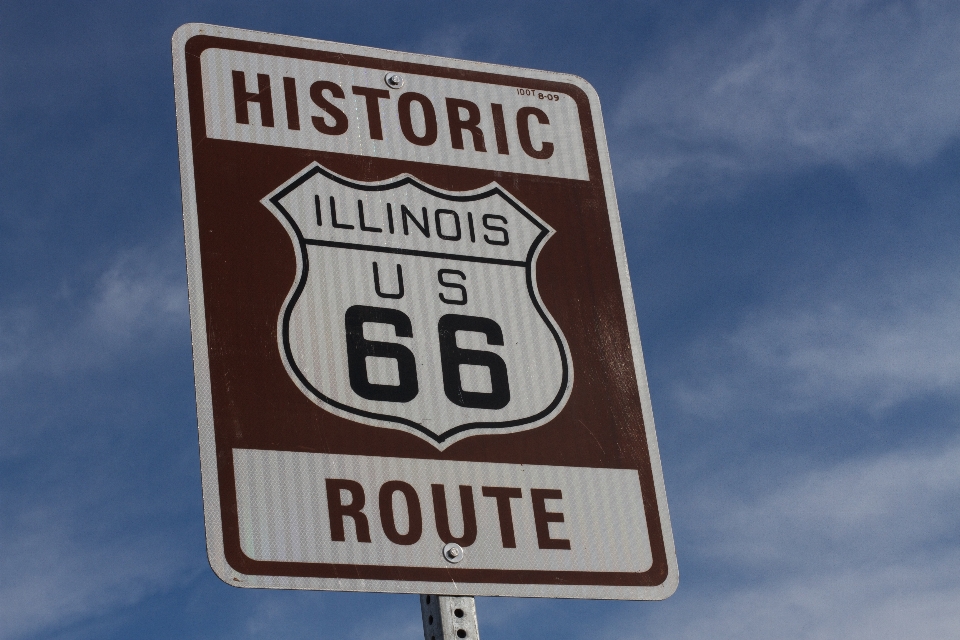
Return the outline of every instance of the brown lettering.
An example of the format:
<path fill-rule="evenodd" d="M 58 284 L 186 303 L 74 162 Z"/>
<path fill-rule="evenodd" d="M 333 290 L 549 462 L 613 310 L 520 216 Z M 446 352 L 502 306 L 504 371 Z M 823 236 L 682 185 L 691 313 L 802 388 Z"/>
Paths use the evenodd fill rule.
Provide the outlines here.
<path fill-rule="evenodd" d="M 480 111 L 477 105 L 470 101 L 453 98 L 446 98 L 446 106 L 452 146 L 456 149 L 464 149 L 463 130 L 471 132 L 475 151 L 486 152 L 484 137 L 483 133 L 479 126 L 481 118 Z M 461 120 L 460 115 L 460 109 L 465 109 L 467 113 L 467 120 Z"/>
<path fill-rule="evenodd" d="M 460 538 L 453 536 L 450 530 L 448 512 L 444 486 L 440 484 L 431 484 L 437 532 L 441 540 L 445 543 L 455 542 L 464 547 L 468 547 L 475 542 L 477 535 L 477 527 L 474 500 L 471 486 L 459 485 L 460 500 L 463 517 L 463 534 Z"/>
<path fill-rule="evenodd" d="M 365 100 L 368 122 L 371 139 L 379 140 L 383 140 L 382 124 L 379 103 L 379 99 L 390 99 L 390 94 L 388 90 L 384 89 L 378 89 L 365 87 L 353 86 L 351 91 L 356 95 L 364 96 Z"/>
<path fill-rule="evenodd" d="M 379 493 L 379 505 L 382 528 L 387 538 L 392 542 L 399 545 L 413 545 L 420 539 L 422 532 L 422 517 L 419 499 L 416 492 L 412 486 L 402 481 L 388 481 L 383 484 Z M 408 515 L 409 530 L 404 534 L 400 534 L 397 530 L 393 507 L 393 495 L 397 492 L 403 493 L 405 499 Z"/>
<path fill-rule="evenodd" d="M 266 127 L 274 127 L 274 122 L 272 98 L 269 75 L 257 73 L 258 93 L 251 93 L 246 91 L 245 76 L 243 72 L 234 70 L 232 74 L 236 122 L 242 124 L 249 124 L 248 103 L 254 102 L 260 105 L 261 124 Z"/>
<path fill-rule="evenodd" d="M 362 486 L 357 482 L 345 479 L 327 479 L 326 481 L 326 488 L 331 537 L 332 541 L 345 541 L 344 517 L 351 517 L 354 522 L 358 541 L 367 543 L 371 542 L 367 517 L 361 512 L 366 502 Z M 342 504 L 341 490 L 347 490 L 351 495 L 351 503 L 346 505 Z"/>
<path fill-rule="evenodd" d="M 348 119 L 345 113 L 338 107 L 333 104 L 323 95 L 324 91 L 329 91 L 334 98 L 345 99 L 345 94 L 341 87 L 333 82 L 325 81 L 317 81 L 312 84 L 309 91 L 310 96 L 314 104 L 329 114 L 335 120 L 333 125 L 328 124 L 323 116 L 312 116 L 312 123 L 319 132 L 329 135 L 340 135 L 346 132 L 348 128 Z"/>
<path fill-rule="evenodd" d="M 491 107 L 494 125 L 494 129 L 498 153 L 502 155 L 509 155 L 509 148 L 502 105 L 492 102 Z"/>
<path fill-rule="evenodd" d="M 431 101 L 424 95 L 413 92 L 406 92 L 399 97 L 398 104 L 399 118 L 401 130 L 405 138 L 410 142 L 419 146 L 430 146 L 436 141 L 438 133 L 436 114 Z M 412 102 L 417 102 L 420 106 L 424 115 L 425 130 L 423 136 L 418 136 L 414 130 L 410 111 Z"/>
<path fill-rule="evenodd" d="M 508 487 L 489 487 L 485 486 L 481 488 L 483 497 L 491 497 L 496 499 L 502 543 L 503 548 L 516 548 L 516 544 L 510 499 L 514 497 L 518 499 L 522 497 L 522 492 L 520 488 Z"/>
<path fill-rule="evenodd" d="M 517 126 L 520 143 L 523 150 L 528 156 L 537 159 L 546 159 L 552 156 L 554 149 L 554 145 L 550 142 L 544 141 L 540 150 L 538 150 L 533 147 L 530 137 L 529 124 L 529 117 L 534 116 L 540 125 L 548 125 L 549 121 L 548 116 L 541 110 L 530 106 L 519 109 L 517 116 Z"/>
<path fill-rule="evenodd" d="M 291 77 L 284 77 L 283 82 L 288 129 L 293 130 L 300 130 L 300 122 L 295 79 Z"/>
<path fill-rule="evenodd" d="M 542 549 L 563 549 L 567 550 L 571 549 L 570 541 L 565 539 L 555 539 L 550 537 L 549 526 L 550 522 L 564 522 L 564 515 L 559 512 L 546 512 L 545 500 L 562 500 L 562 494 L 561 490 L 539 489 L 531 489 L 531 494 L 538 545 Z"/>

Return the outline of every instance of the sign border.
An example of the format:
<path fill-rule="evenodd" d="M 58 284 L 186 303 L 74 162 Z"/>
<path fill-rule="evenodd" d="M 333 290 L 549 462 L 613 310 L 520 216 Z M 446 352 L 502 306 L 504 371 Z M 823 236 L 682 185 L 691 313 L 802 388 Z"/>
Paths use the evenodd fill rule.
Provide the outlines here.
<path fill-rule="evenodd" d="M 172 40 L 186 253 L 196 389 L 203 497 L 208 558 L 214 572 L 228 585 L 248 587 L 461 595 L 656 600 L 667 598 L 677 589 L 679 579 L 676 555 L 627 261 L 598 94 L 589 83 L 578 76 L 371 48 L 190 22 L 177 29 Z M 606 580 L 570 575 L 565 580 L 558 574 L 598 574 L 594 572 L 485 571 L 502 575 L 500 581 L 470 581 L 470 574 L 486 570 L 434 569 L 420 572 L 432 576 L 424 580 L 392 579 L 406 567 L 332 567 L 321 575 L 287 570 L 281 575 L 244 574 L 228 562 L 225 548 L 211 386 L 193 158 L 194 131 L 206 131 L 202 109 L 189 110 L 188 63 L 199 64 L 199 54 L 186 51 L 191 40 L 199 36 L 209 38 L 211 47 L 214 42 L 240 44 L 252 52 L 278 51 L 323 54 L 338 58 L 366 59 L 383 69 L 414 72 L 433 71 L 432 75 L 456 79 L 479 75 L 528 84 L 564 86 L 582 92 L 589 104 L 589 119 L 580 114 L 584 140 L 592 133 L 597 157 L 587 159 L 591 179 L 597 162 L 607 208 L 638 389 L 655 497 L 654 513 L 649 512 L 651 496 L 643 496 L 648 514 L 649 535 L 655 552 L 648 583 L 638 584 L 639 574 L 609 574 Z M 247 560 L 256 565 L 288 564 Z M 548 574 L 530 582 L 536 573 Z"/>

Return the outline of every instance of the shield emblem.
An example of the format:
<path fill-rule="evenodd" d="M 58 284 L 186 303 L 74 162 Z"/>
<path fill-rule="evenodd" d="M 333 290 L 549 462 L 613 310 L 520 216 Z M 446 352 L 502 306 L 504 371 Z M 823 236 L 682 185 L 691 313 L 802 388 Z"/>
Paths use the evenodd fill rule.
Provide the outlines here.
<path fill-rule="evenodd" d="M 262 200 L 288 231 L 297 257 L 297 276 L 278 317 L 278 347 L 290 377 L 311 400 L 337 415 L 365 424 L 409 431 L 442 449 L 470 435 L 527 430 L 547 423 L 562 409 L 572 389 L 573 371 L 566 341 L 537 292 L 536 263 L 539 252 L 554 230 L 496 183 L 473 191 L 451 192 L 431 187 L 406 174 L 381 182 L 353 182 L 314 162 Z"/>

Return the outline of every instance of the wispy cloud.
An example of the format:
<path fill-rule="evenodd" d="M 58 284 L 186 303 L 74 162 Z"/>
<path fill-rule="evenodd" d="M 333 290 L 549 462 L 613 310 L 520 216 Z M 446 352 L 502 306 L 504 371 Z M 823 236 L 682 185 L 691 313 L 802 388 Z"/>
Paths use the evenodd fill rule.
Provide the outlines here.
<path fill-rule="evenodd" d="M 952 442 L 940 449 L 898 451 L 875 457 L 849 460 L 831 467 L 815 469 L 775 484 L 777 489 L 754 498 L 706 495 L 698 507 L 706 526 L 700 547 L 703 553 L 729 565 L 759 569 L 768 577 L 868 568 L 889 568 L 919 555 L 945 553 L 958 554 L 951 544 L 948 550 L 938 544 L 955 541 L 960 525 L 960 442 Z M 960 575 L 955 585 L 960 589 Z"/>
<path fill-rule="evenodd" d="M 186 290 L 178 242 L 149 247 L 143 246 L 119 252 L 90 278 L 80 269 L 63 277 L 58 288 L 32 297 L 30 303 L 0 310 L 0 377 L 4 410 L 0 415 L 0 462 L 4 463 L 3 476 L 18 491 L 5 493 L 0 520 L 0 635 L 5 638 L 27 637 L 112 612 L 169 587 L 190 574 L 186 549 L 171 543 L 171 532 L 182 512 L 175 506 L 155 504 L 154 488 L 132 480 L 127 469 L 141 452 L 123 447 L 131 441 L 130 423 L 144 420 L 141 403 L 125 387 L 88 388 L 80 411 L 67 411 L 65 397 L 82 387 L 90 372 L 115 369 L 153 356 L 177 339 L 186 339 L 187 321 Z M 49 408 L 36 391 L 39 379 L 57 401 Z M 118 415 L 108 415 L 102 396 L 114 399 Z M 48 423 L 49 411 L 63 414 Z M 104 438 L 110 441 L 112 449 L 100 448 Z"/>
<path fill-rule="evenodd" d="M 692 598 L 685 598 L 682 584 L 675 601 L 669 601 L 640 624 L 648 635 L 669 640 L 685 638 L 881 639 L 954 637 L 960 626 L 960 579 L 956 571 L 960 558 L 956 545 L 960 514 L 960 442 L 954 441 L 937 450 L 904 450 L 870 458 L 852 459 L 828 468 L 812 470 L 772 483 L 773 488 L 754 498 L 709 491 L 693 506 L 695 522 L 702 523 L 696 543 L 688 546 L 732 573 L 747 571 L 756 577 L 727 591 L 698 590 Z M 618 627 L 606 635 L 625 638 Z"/>
<path fill-rule="evenodd" d="M 96 294 L 84 320 L 86 333 L 109 337 L 110 343 L 126 347 L 139 333 L 153 333 L 166 331 L 172 326 L 182 322 L 187 316 L 186 291 L 180 270 L 164 269 L 155 257 L 147 255 L 142 249 L 122 253 L 99 279 Z"/>
<path fill-rule="evenodd" d="M 488 62 L 499 62 L 516 43 L 520 36 L 520 28 L 510 12 L 492 12 L 482 18 L 468 21 L 446 23 L 430 29 L 411 47 L 413 51 L 454 58 L 477 60 Z"/>
<path fill-rule="evenodd" d="M 936 1 L 806 0 L 784 9 L 775 9 L 750 25 L 727 20 L 681 38 L 666 51 L 658 68 L 639 71 L 635 87 L 615 109 L 616 150 L 623 156 L 619 185 L 641 190 L 686 174 L 715 179 L 750 171 L 787 170 L 809 163 L 836 163 L 848 166 L 881 158 L 912 164 L 931 158 L 960 132 L 960 59 L 960 4 Z"/>
<path fill-rule="evenodd" d="M 686 602 L 686 611 L 682 613 L 671 607 L 642 624 L 646 634 L 664 640 L 699 640 L 703 638 L 739 640 L 900 640 L 904 638 L 922 638 L 941 639 L 954 638 L 960 625 L 960 616 L 956 604 L 960 598 L 960 587 L 951 575 L 960 560 L 960 554 L 944 554 L 918 568 L 911 560 L 883 569 L 868 569 L 852 571 L 829 571 L 813 576 L 750 588 L 744 588 Z M 628 627 L 613 629 L 604 635 L 613 638 L 630 637 L 630 630 L 641 624 L 636 622 Z"/>
<path fill-rule="evenodd" d="M 61 290 L 50 294 L 46 303 L 0 310 L 0 375 L 22 374 L 39 372 L 53 374 L 109 364 L 125 354 L 132 355 L 152 347 L 168 337 L 186 329 L 188 312 L 185 279 L 182 269 L 173 267 L 172 260 L 164 260 L 163 251 L 140 247 L 121 252 L 84 293 L 82 285 L 65 282 Z"/>
<path fill-rule="evenodd" d="M 468 45 L 478 35 L 476 29 L 463 24 L 449 24 L 436 29 L 421 39 L 417 50 L 429 54 L 457 58 L 466 57 Z"/>
<path fill-rule="evenodd" d="M 947 264 L 941 270 L 915 271 L 876 280 L 851 278 L 817 292 L 805 291 L 748 312 L 738 326 L 724 335 L 698 341 L 689 351 L 700 376 L 683 378 L 675 388 L 675 399 L 688 410 L 698 414 L 717 416 L 742 405 L 746 397 L 752 406 L 776 407 L 778 411 L 793 412 L 844 406 L 877 414 L 907 400 L 933 394 L 958 395 L 960 386 L 960 275 Z"/>
<path fill-rule="evenodd" d="M 91 533 L 91 523 L 79 514 L 65 518 L 63 509 L 47 504 L 16 515 L 6 522 L 0 531 L 0 544 L 3 548 L 0 587 L 0 636 L 7 638 L 27 637 L 40 631 L 60 627 L 75 620 L 97 616 L 138 601 L 147 595 L 166 588 L 189 573 L 185 554 L 171 546 L 169 537 L 160 532 L 145 534 L 124 528 L 121 534 L 111 530 L 106 535 Z"/>

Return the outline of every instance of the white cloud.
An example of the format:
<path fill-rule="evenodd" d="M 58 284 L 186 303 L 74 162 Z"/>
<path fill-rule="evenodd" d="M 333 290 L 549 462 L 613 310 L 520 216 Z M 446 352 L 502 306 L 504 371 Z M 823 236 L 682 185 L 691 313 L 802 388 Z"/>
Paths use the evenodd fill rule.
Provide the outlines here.
<path fill-rule="evenodd" d="M 960 627 L 960 585 L 949 576 L 956 570 L 930 562 L 920 570 L 908 563 L 883 570 L 828 572 L 805 580 L 786 580 L 777 584 L 737 590 L 687 602 L 683 613 L 673 609 L 642 623 L 646 635 L 664 640 L 734 639 L 739 640 L 901 640 L 905 638 L 941 639 L 956 638 Z M 955 568 L 960 561 L 960 555 L 944 555 L 935 560 Z M 606 637 L 630 637 L 629 628 L 612 630 Z"/>
<path fill-rule="evenodd" d="M 723 336 L 700 340 L 691 350 L 690 370 L 704 373 L 683 379 L 675 388 L 675 397 L 684 408 L 698 414 L 715 416 L 740 407 L 765 407 L 788 412 L 807 411 L 841 405 L 879 414 L 907 400 L 931 394 L 958 395 L 960 387 L 960 277 L 945 268 L 946 273 L 918 272 L 866 283 L 855 278 L 820 293 L 777 301 L 746 316 L 736 328 Z"/>
<path fill-rule="evenodd" d="M 616 149 L 623 157 L 620 185 L 642 190 L 685 172 L 716 178 L 746 171 L 787 170 L 810 163 L 838 163 L 850 166 L 877 159 L 891 159 L 910 164 L 930 159 L 960 132 L 960 39 L 960 4 L 938 1 L 804 0 L 787 9 L 775 10 L 750 26 L 725 22 L 680 39 L 667 50 L 658 69 L 643 69 L 636 78 L 636 86 L 615 109 Z"/>
<path fill-rule="evenodd" d="M 52 376 L 89 371 L 148 356 L 185 334 L 187 324 L 186 291 L 179 247 L 172 243 L 159 248 L 138 248 L 121 252 L 96 276 L 85 283 L 82 272 L 67 275 L 60 289 L 32 297 L 31 304 L 0 310 L 0 380 L 4 380 L 4 415 L 0 422 L 0 458 L 12 462 L 11 472 L 24 474 L 29 481 L 6 495 L 0 520 L 0 638 L 26 637 L 116 610 L 169 587 L 189 573 L 185 549 L 171 546 L 170 532 L 164 524 L 147 523 L 130 514 L 143 506 L 123 500 L 137 497 L 111 491 L 126 482 L 113 460 L 85 459 L 99 438 L 112 439 L 104 432 L 109 420 L 98 397 L 91 401 L 99 407 L 89 433 L 80 433 L 87 426 L 73 414 L 47 423 L 48 412 L 65 409 L 31 397 L 38 378 L 48 383 Z M 72 482 L 64 480 L 71 462 L 92 465 Z M 30 454 L 47 451 L 31 462 Z M 130 403 L 117 402 L 129 411 Z M 156 515 L 156 504 L 147 509 Z"/>
<path fill-rule="evenodd" d="M 456 58 L 466 57 L 466 50 L 469 42 L 476 37 L 476 30 L 463 25 L 448 24 L 431 32 L 420 40 L 416 50 L 435 55 Z"/>
<path fill-rule="evenodd" d="M 733 573 L 745 570 L 754 577 L 729 590 L 699 588 L 686 597 L 683 577 L 678 594 L 641 620 L 631 619 L 629 629 L 643 628 L 643 635 L 667 640 L 712 638 L 855 639 L 948 638 L 960 634 L 960 553 L 956 545 L 960 523 L 960 442 L 955 441 L 937 450 L 904 450 L 872 458 L 856 459 L 769 483 L 772 489 L 754 498 L 715 492 L 704 496 L 698 504 L 688 505 L 690 521 L 700 523 L 699 538 L 687 546 Z M 611 627 L 606 637 L 631 637 L 624 627 Z"/>
<path fill-rule="evenodd" d="M 138 248 L 121 252 L 97 279 L 91 291 L 78 301 L 66 284 L 59 296 L 49 296 L 46 302 L 0 311 L 0 375 L 19 374 L 28 372 L 59 373 L 109 364 L 122 355 L 132 355 L 187 327 L 188 308 L 183 270 L 170 267 L 155 250 Z"/>
<path fill-rule="evenodd" d="M 124 252 L 99 279 L 97 291 L 84 321 L 89 333 L 107 336 L 116 344 L 126 344 L 140 333 L 163 331 L 185 319 L 187 315 L 186 289 L 178 274 L 173 274 L 170 269 L 163 269 L 156 259 L 144 254 L 142 250 Z"/>
<path fill-rule="evenodd" d="M 762 569 L 768 576 L 813 574 L 826 569 L 833 571 L 885 570 L 928 553 L 936 553 L 938 542 L 956 539 L 960 524 L 960 442 L 954 442 L 940 450 L 920 451 L 898 451 L 873 458 L 850 460 L 830 468 L 812 470 L 794 478 L 773 484 L 778 488 L 756 498 L 725 498 L 718 495 L 706 496 L 699 506 L 703 523 L 708 523 L 701 544 L 702 552 L 729 565 Z M 952 546 L 947 553 L 960 555 Z M 960 574 L 955 587 L 960 588 Z"/>
<path fill-rule="evenodd" d="M 9 639 L 29 636 L 38 632 L 62 626 L 72 621 L 106 613 L 141 600 L 144 596 L 165 588 L 188 573 L 185 554 L 170 547 L 170 539 L 165 535 L 113 536 L 107 539 L 89 533 L 92 523 L 86 522 L 81 528 L 82 516 L 65 517 L 64 509 L 55 509 L 48 505 L 16 516 L 5 524 L 13 529 L 1 533 L 3 579 L 0 583 L 0 635 Z"/>
<path fill-rule="evenodd" d="M 35 315 L 27 309 L 17 308 L 7 310 L 0 314 L 0 374 L 17 369 L 21 366 L 28 354 L 24 346 L 24 341 L 30 333 L 30 327 L 36 322 Z"/>
<path fill-rule="evenodd" d="M 495 63 L 501 61 L 507 52 L 516 46 L 518 41 L 522 41 L 522 28 L 509 11 L 489 12 L 483 16 L 467 21 L 445 23 L 426 30 L 422 36 L 408 47 L 409 50 L 425 54 Z"/>

